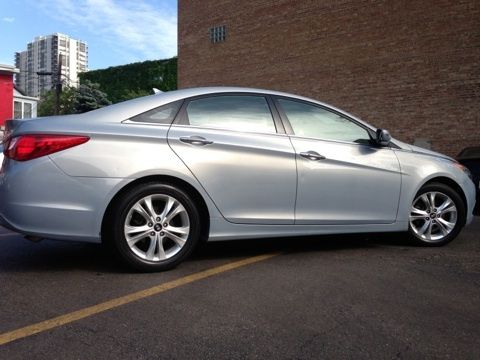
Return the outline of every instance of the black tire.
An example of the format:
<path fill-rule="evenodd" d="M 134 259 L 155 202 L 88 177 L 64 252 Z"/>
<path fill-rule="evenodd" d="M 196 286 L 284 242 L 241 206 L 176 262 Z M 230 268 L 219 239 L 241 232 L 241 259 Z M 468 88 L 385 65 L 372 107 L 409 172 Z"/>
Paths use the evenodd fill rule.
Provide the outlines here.
<path fill-rule="evenodd" d="M 105 240 L 118 256 L 123 263 L 135 270 L 145 272 L 154 272 L 172 269 L 190 255 L 199 241 L 200 235 L 200 217 L 194 202 L 190 198 L 184 191 L 171 184 L 147 183 L 136 186 L 118 200 L 113 207 L 109 219 L 109 225 L 105 232 Z M 170 257 L 163 259 L 149 260 L 134 252 L 128 244 L 125 234 L 125 228 L 127 217 L 137 203 L 146 197 L 152 196 L 157 197 L 165 196 L 173 198 L 181 204 L 188 215 L 189 227 L 188 237 L 178 251 Z M 145 242 L 147 246 L 153 242 L 152 237 L 148 236 L 154 233 L 152 228 L 152 231 L 138 242 Z M 176 246 L 174 242 L 165 235 L 165 241 L 170 242 Z M 158 251 L 160 245 L 152 245 L 157 248 L 153 251 Z M 130 215 L 129 221 L 132 221 L 133 215 Z M 150 226 L 146 224 L 141 224 L 138 226 Z M 136 246 L 135 249 L 137 252 L 141 252 Z M 160 227 L 157 234 L 160 235 L 161 227 Z M 164 227 L 165 232 L 168 227 Z M 182 216 L 185 216 L 182 210 Z"/>
<path fill-rule="evenodd" d="M 412 204 L 412 207 L 415 203 L 415 200 L 425 194 L 433 192 L 439 193 L 448 196 L 455 206 L 457 211 L 456 216 L 456 223 L 452 230 L 446 235 L 440 239 L 436 240 L 430 240 L 424 239 L 416 233 L 412 227 L 412 223 L 409 217 L 409 231 L 410 239 L 416 244 L 422 246 L 427 246 L 431 247 L 442 246 L 450 242 L 458 236 L 466 221 L 466 213 L 464 201 L 457 192 L 447 185 L 440 183 L 429 183 L 422 187 L 416 195 Z M 437 234 L 440 234 L 440 228 L 436 219 L 432 217 L 433 218 L 426 218 L 437 222 Z M 442 199 L 441 195 L 439 199 Z M 447 216 L 445 214 L 441 216 Z"/>

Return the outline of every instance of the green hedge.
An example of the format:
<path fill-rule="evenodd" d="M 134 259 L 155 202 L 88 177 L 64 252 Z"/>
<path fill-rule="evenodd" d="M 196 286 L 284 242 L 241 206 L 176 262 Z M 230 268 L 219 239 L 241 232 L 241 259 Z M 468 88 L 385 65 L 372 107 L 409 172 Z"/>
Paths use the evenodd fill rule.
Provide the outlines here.
<path fill-rule="evenodd" d="M 112 67 L 104 69 L 90 71 L 79 74 L 80 82 L 83 83 L 87 80 L 100 85 L 100 89 L 108 95 L 108 99 L 115 103 L 137 97 L 147 95 L 153 93 L 152 88 L 157 88 L 163 91 L 175 90 L 177 87 L 177 58 L 175 57 L 170 59 L 147 61 Z"/>

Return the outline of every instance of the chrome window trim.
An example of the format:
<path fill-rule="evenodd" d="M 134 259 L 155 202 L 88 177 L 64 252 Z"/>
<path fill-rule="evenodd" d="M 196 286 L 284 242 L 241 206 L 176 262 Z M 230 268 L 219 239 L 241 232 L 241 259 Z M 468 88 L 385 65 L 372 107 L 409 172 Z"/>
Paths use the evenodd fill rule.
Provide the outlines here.
<path fill-rule="evenodd" d="M 265 132 L 260 132 L 242 131 L 238 130 L 221 128 L 211 127 L 207 127 L 194 125 L 182 124 L 177 124 L 173 123 L 170 127 L 179 127 L 186 128 L 199 129 L 210 130 L 223 131 L 248 135 L 249 134 L 259 135 L 266 136 L 264 135 L 271 136 L 279 136 L 288 137 L 288 135 L 286 134 L 281 133 Z"/>
<path fill-rule="evenodd" d="M 122 124 L 135 125 L 147 125 L 160 126 L 164 126 L 169 128 L 172 125 L 170 124 L 158 123 L 148 122 L 144 122 L 134 121 L 130 119 L 126 119 L 121 122 Z"/>
<path fill-rule="evenodd" d="M 373 144 L 365 144 L 353 142 L 338 140 L 319 138 L 310 137 L 295 135 L 287 135 L 291 138 L 307 140 L 319 141 L 324 142 L 332 143 L 336 143 L 344 145 L 351 145 L 368 147 L 374 149 L 393 149 L 389 146 L 385 146 L 383 147 L 377 146 Z"/>

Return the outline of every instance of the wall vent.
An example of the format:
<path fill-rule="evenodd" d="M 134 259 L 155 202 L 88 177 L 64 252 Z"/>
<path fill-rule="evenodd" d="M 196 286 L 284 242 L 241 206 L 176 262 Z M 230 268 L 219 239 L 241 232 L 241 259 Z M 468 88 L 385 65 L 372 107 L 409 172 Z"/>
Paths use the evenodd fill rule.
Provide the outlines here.
<path fill-rule="evenodd" d="M 223 25 L 222 26 L 218 26 L 212 27 L 209 29 L 209 37 L 211 42 L 215 44 L 215 43 L 222 42 L 226 40 L 226 27 L 227 26 Z"/>

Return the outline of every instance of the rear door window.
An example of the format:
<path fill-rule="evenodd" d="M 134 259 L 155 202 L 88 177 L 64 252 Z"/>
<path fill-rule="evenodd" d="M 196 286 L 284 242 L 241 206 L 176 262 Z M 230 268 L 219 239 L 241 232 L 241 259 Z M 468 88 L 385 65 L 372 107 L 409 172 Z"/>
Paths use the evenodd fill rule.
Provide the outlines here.
<path fill-rule="evenodd" d="M 266 98 L 262 96 L 248 95 L 227 95 L 225 96 L 216 96 L 197 99 L 190 101 L 186 109 L 187 123 L 192 126 L 207 127 L 247 132 L 276 133 L 276 129 L 272 115 Z"/>

